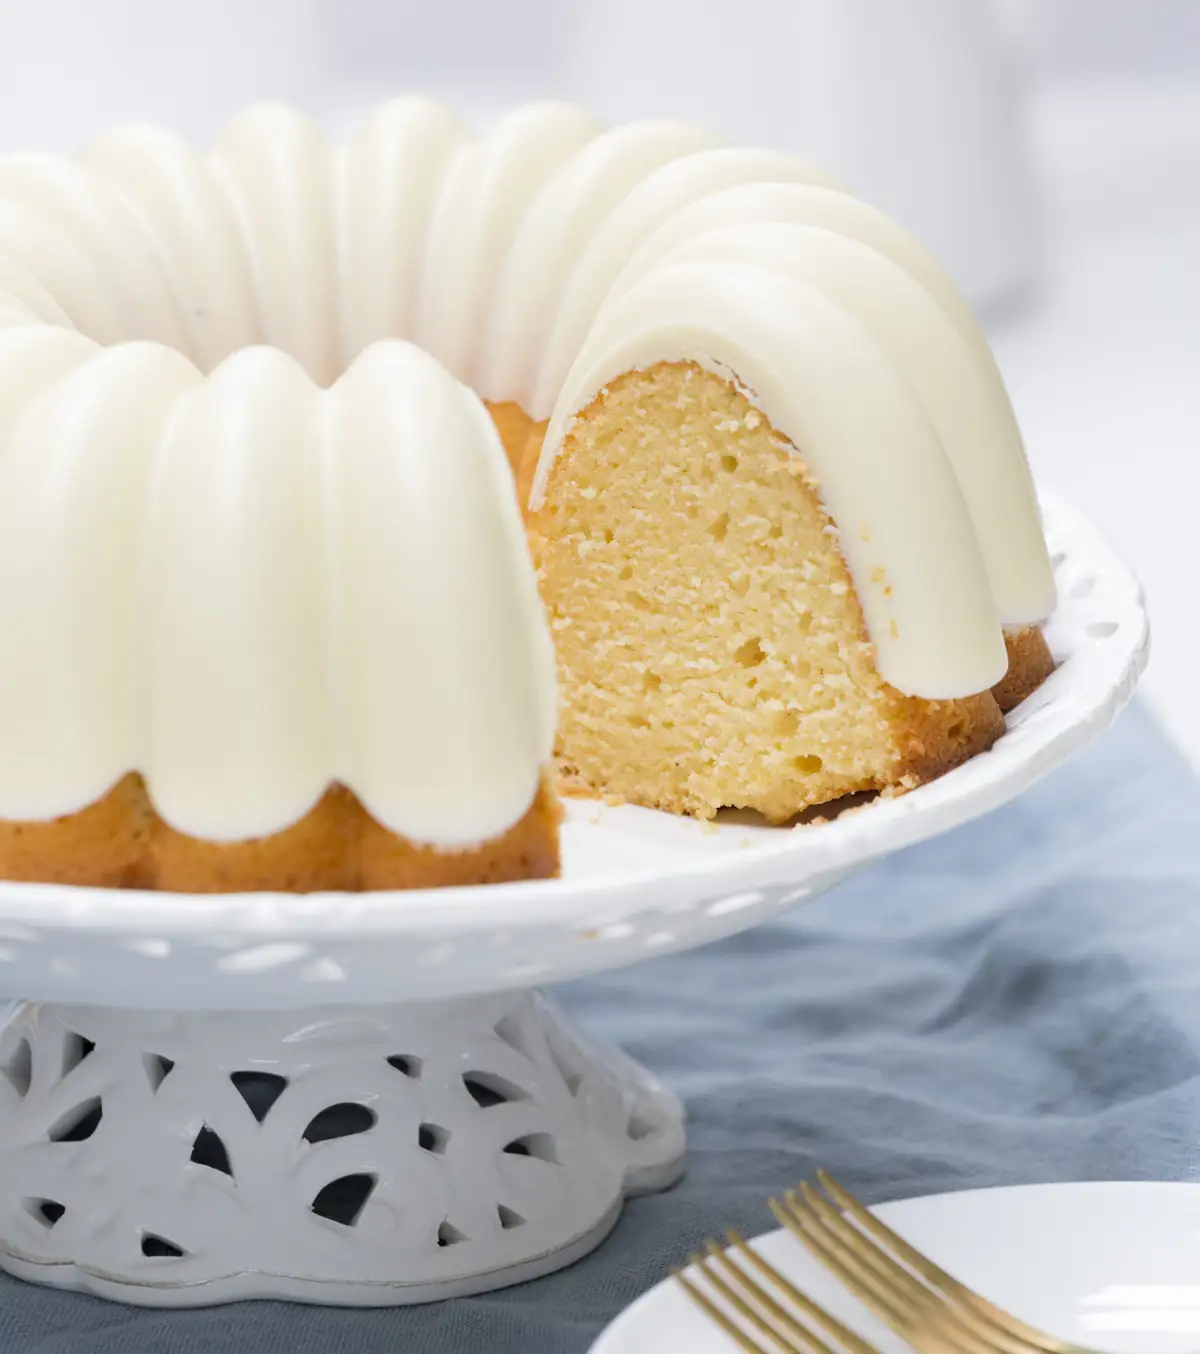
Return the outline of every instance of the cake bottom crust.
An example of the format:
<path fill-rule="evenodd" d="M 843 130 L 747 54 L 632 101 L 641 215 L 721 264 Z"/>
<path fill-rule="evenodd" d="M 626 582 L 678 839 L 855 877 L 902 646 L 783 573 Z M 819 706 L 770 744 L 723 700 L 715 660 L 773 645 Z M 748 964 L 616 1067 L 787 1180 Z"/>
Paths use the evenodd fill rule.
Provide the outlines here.
<path fill-rule="evenodd" d="M 156 814 L 140 774 L 126 774 L 103 798 L 77 812 L 45 821 L 0 821 L 0 878 L 17 881 L 199 893 L 405 890 L 555 877 L 559 874 L 558 829 L 561 810 L 549 778 L 544 776 L 531 807 L 506 833 L 476 846 L 448 850 L 416 843 L 377 824 L 349 789 L 333 785 L 304 817 L 280 832 L 240 841 L 218 842 L 191 837 L 170 827 Z"/>
<path fill-rule="evenodd" d="M 1036 691 L 1054 670 L 1055 664 L 1043 632 L 1035 625 L 1005 635 L 1009 662 L 1006 674 L 992 690 L 1000 709 L 1007 714 Z"/>

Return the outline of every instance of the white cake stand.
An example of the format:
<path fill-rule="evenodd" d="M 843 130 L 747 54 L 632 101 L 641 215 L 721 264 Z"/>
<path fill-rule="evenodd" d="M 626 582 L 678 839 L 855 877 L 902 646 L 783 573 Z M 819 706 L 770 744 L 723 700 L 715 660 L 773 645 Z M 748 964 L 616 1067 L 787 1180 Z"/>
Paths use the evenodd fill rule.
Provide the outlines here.
<path fill-rule="evenodd" d="M 1054 499 L 1044 505 L 1062 601 L 1048 633 L 1061 668 L 1012 718 L 994 751 L 909 796 L 876 802 L 827 824 L 787 831 L 729 822 L 714 828 L 642 810 L 570 806 L 562 881 L 398 894 L 181 896 L 0 883 L 0 983 L 25 998 L 0 1033 L 0 1266 L 23 1278 L 153 1306 L 189 1306 L 257 1296 L 360 1305 L 409 1303 L 490 1289 L 548 1272 L 581 1257 L 608 1232 L 628 1194 L 666 1187 L 682 1173 L 685 1139 L 680 1102 L 639 1065 L 571 1029 L 535 986 L 613 968 L 725 937 L 813 897 L 868 861 L 961 824 L 1007 801 L 1097 737 L 1128 699 L 1147 655 L 1147 624 L 1138 584 L 1084 519 Z"/>

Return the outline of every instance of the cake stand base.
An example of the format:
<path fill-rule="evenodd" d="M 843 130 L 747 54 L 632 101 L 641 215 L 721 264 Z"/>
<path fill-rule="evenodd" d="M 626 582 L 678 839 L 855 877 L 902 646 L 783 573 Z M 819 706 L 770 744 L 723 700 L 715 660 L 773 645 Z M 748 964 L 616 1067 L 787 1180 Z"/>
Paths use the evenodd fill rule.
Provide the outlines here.
<path fill-rule="evenodd" d="M 266 1012 L 161 1012 L 30 1004 L 15 1008 L 0 1034 L 0 1267 L 22 1278 L 148 1306 L 185 1307 L 255 1297 L 367 1306 L 417 1303 L 493 1289 L 553 1271 L 583 1256 L 605 1237 L 629 1194 L 669 1187 L 682 1172 L 685 1143 L 681 1105 L 650 1074 L 620 1052 L 577 1035 L 543 994 L 526 991 L 438 1002 Z"/>

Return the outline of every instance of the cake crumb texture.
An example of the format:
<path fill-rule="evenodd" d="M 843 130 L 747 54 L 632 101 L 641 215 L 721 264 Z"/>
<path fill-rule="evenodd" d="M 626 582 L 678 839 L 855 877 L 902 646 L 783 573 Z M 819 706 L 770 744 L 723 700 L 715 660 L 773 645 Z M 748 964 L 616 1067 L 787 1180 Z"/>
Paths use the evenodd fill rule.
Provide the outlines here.
<path fill-rule="evenodd" d="M 691 363 L 662 363 L 618 377 L 574 420 L 550 475 L 544 499 L 529 517 L 531 544 L 558 654 L 561 692 L 558 756 L 563 789 L 709 818 L 723 807 L 748 808 L 778 823 L 811 806 L 862 791 L 912 788 L 986 749 L 1004 730 L 1002 714 L 990 691 L 959 700 L 933 701 L 905 696 L 882 681 L 836 532 L 803 459 L 735 385 Z"/>

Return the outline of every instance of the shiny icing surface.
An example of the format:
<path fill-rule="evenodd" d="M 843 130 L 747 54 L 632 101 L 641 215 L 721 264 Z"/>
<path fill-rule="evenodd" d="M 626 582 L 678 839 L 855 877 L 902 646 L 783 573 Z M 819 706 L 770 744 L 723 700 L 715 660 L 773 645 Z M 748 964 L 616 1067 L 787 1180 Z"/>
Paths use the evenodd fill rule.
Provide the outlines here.
<path fill-rule="evenodd" d="M 552 656 L 502 450 L 480 398 L 515 402 L 551 426 L 534 491 L 541 493 L 572 417 L 620 370 L 686 357 L 738 381 L 811 464 L 842 536 L 884 677 L 911 694 L 953 696 L 986 688 L 1003 670 L 1001 627 L 1039 620 L 1053 608 L 1053 586 L 1019 433 L 989 350 L 959 295 L 918 244 L 812 167 L 777 153 L 731 148 L 691 126 L 654 121 L 607 130 L 570 104 L 529 105 L 476 138 L 442 105 L 411 97 L 382 106 L 345 145 L 334 145 L 294 109 L 264 104 L 236 118 L 206 153 L 150 126 L 117 127 L 70 160 L 37 155 L 0 156 L 0 556 L 13 586 L 0 591 L 0 643 L 21 661 L 0 664 L 0 818 L 40 818 L 83 808 L 127 770 L 142 770 L 161 814 L 190 834 L 226 840 L 278 830 L 301 816 L 331 779 L 346 783 L 387 827 L 447 847 L 497 835 L 525 812 L 551 750 L 555 702 Z M 882 566 L 893 588 L 887 599 L 869 581 Z"/>
<path fill-rule="evenodd" d="M 954 285 L 919 243 L 876 209 L 823 183 L 774 180 L 728 186 L 681 205 L 631 251 L 556 394 L 531 497 L 536 507 L 573 418 L 618 374 L 662 360 L 690 360 L 737 381 L 804 457 L 819 482 L 853 576 L 882 675 L 901 691 L 930 698 L 961 696 L 993 685 L 1005 670 L 1001 631 L 1043 621 L 1055 606 L 1055 590 L 1031 476 L 1012 407 L 986 340 Z M 852 427 L 869 443 L 848 450 L 844 435 Z M 890 395 L 881 384 L 880 359 L 891 369 Z M 830 369 L 826 346 L 839 348 L 840 360 Z M 871 409 L 858 408 L 869 389 Z"/>

